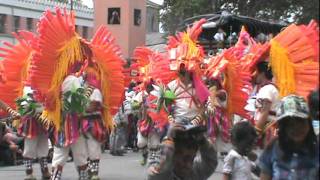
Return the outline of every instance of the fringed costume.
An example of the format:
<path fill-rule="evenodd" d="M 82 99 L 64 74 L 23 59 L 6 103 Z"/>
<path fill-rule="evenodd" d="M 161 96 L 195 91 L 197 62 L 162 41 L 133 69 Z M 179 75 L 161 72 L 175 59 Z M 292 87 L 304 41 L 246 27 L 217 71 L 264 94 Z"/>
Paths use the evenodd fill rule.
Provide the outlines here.
<path fill-rule="evenodd" d="M 37 116 L 41 114 L 43 109 L 41 104 L 35 101 L 33 91 L 29 81 L 29 70 L 34 50 L 33 46 L 37 44 L 38 38 L 33 33 L 25 31 L 20 31 L 17 33 L 13 33 L 14 36 L 19 42 L 15 45 L 4 41 L 5 48 L 1 48 L 1 55 L 4 59 L 1 63 L 3 64 L 1 69 L 5 76 L 0 79 L 4 80 L 4 84 L 0 82 L 0 99 L 4 101 L 9 107 L 17 108 L 20 118 L 17 129 L 19 134 L 24 137 L 24 150 L 23 154 L 27 177 L 24 179 L 29 180 L 35 179 L 32 166 L 33 159 L 37 158 L 39 159 L 42 175 L 42 179 L 49 179 L 50 175 L 47 164 L 48 146 L 48 140 L 47 129 L 38 120 Z"/>

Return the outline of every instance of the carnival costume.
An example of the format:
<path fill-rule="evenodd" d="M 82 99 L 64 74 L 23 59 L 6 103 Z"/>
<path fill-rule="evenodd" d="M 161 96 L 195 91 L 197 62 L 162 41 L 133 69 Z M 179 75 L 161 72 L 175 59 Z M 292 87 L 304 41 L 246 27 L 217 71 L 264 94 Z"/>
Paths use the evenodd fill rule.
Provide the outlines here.
<path fill-rule="evenodd" d="M 17 33 L 13 33 L 14 37 L 19 41 L 16 45 L 6 42 L 3 44 L 7 46 L 1 49 L 1 56 L 5 59 L 2 61 L 3 65 L 3 72 L 6 72 L 5 77 L 5 82 L 0 84 L 0 99 L 4 101 L 9 106 L 7 107 L 17 108 L 19 114 L 15 116 L 20 116 L 21 118 L 18 122 L 18 134 L 24 137 L 24 150 L 23 154 L 27 177 L 25 179 L 29 180 L 34 179 L 32 165 L 33 159 L 37 158 L 39 159 L 42 175 L 42 179 L 49 179 L 50 175 L 47 164 L 48 146 L 48 135 L 47 129 L 43 127 L 43 124 L 39 122 L 38 118 L 42 112 L 42 105 L 35 100 L 33 91 L 29 80 L 29 70 L 34 50 L 33 46 L 37 45 L 38 38 L 33 33 L 25 31 L 20 31 Z M 16 99 L 16 105 L 14 104 Z"/>
<path fill-rule="evenodd" d="M 221 100 L 216 95 L 218 89 L 213 89 L 208 106 L 207 113 L 209 120 L 209 136 L 214 139 L 216 138 L 215 127 L 220 127 L 219 129 L 221 132 L 220 136 L 225 143 L 230 142 L 230 136 L 229 131 L 233 123 L 235 116 L 239 116 L 242 119 L 246 119 L 254 123 L 253 117 L 248 114 L 248 110 L 246 110 L 247 101 L 253 88 L 251 82 L 253 72 L 256 65 L 266 54 L 269 48 L 268 44 L 263 45 L 255 43 L 253 39 L 249 35 L 243 27 L 236 45 L 224 51 L 220 55 L 210 58 L 206 74 L 209 79 L 213 79 L 219 83 L 226 95 L 226 103 L 221 104 Z"/>
<path fill-rule="evenodd" d="M 279 98 L 286 96 L 293 93 L 302 96 L 306 98 L 308 94 L 319 86 L 319 29 L 318 24 L 313 20 L 307 25 L 302 25 L 298 26 L 294 24 L 290 25 L 276 36 L 270 41 L 269 64 L 275 79 L 275 83 L 267 85 L 261 88 L 257 96 L 258 99 L 260 94 L 265 94 L 272 97 L 274 94 L 263 90 L 272 87 L 276 87 L 279 94 Z M 263 128 L 256 127 L 258 133 L 262 134 L 276 128 L 276 122 L 273 117 Z M 257 102 L 256 106 L 261 108 L 261 103 Z M 276 110 L 277 106 L 272 105 L 272 110 Z M 266 92 L 268 93 L 261 93 Z"/>
<path fill-rule="evenodd" d="M 95 77 L 102 79 L 101 84 L 101 93 L 103 97 L 102 113 L 101 115 L 107 128 L 111 127 L 111 116 L 116 112 L 117 106 L 121 99 L 121 95 L 117 93 L 111 93 L 112 88 L 116 88 L 118 92 L 123 90 L 122 62 L 116 52 L 120 48 L 113 46 L 111 39 L 104 37 L 111 34 L 104 28 L 100 28 L 97 32 L 92 40 L 89 44 L 75 32 L 75 16 L 73 12 L 68 13 L 65 8 L 63 11 L 57 7 L 54 15 L 48 10 L 45 12 L 39 23 L 39 45 L 31 65 L 31 84 L 39 95 L 39 100 L 44 102 L 46 110 L 43 116 L 47 117 L 55 125 L 54 142 L 54 153 L 52 163 L 53 169 L 52 180 L 61 179 L 62 170 L 68 156 L 69 150 L 72 149 L 75 164 L 78 168 L 79 175 L 79 179 L 88 179 L 87 166 L 87 146 L 82 127 L 82 121 L 85 116 L 86 108 L 95 89 L 94 85 L 88 80 L 83 77 L 88 64 L 91 60 L 98 65 L 96 71 L 100 77 Z"/>
<path fill-rule="evenodd" d="M 202 31 L 201 25 L 205 23 L 205 19 L 201 19 L 200 21 L 194 23 L 194 25 L 185 32 L 178 33 L 177 37 L 169 37 L 168 48 L 168 55 L 170 60 L 171 60 L 170 64 L 171 70 L 184 71 L 184 74 L 179 74 L 185 78 L 188 73 L 191 80 L 189 84 L 184 84 L 181 80 L 181 76 L 172 81 L 168 83 L 167 88 L 167 94 L 173 94 L 172 100 L 170 104 L 167 109 L 169 110 L 169 120 L 172 122 L 185 124 L 187 128 L 200 125 L 205 125 L 206 123 L 203 117 L 204 109 L 205 104 L 208 99 L 209 95 L 209 91 L 202 81 L 202 72 L 200 69 L 200 65 L 204 58 L 204 52 L 202 47 L 197 45 L 197 40 L 199 35 Z"/>
<path fill-rule="evenodd" d="M 138 124 L 138 137 L 137 146 L 141 149 L 143 149 L 143 160 L 141 163 L 143 166 L 146 162 L 151 163 L 156 157 L 156 153 L 159 148 L 161 136 L 164 134 L 168 121 L 167 116 L 163 109 L 157 112 L 157 97 L 152 93 L 158 86 L 171 80 L 171 77 L 175 77 L 173 73 L 162 73 L 165 72 L 169 72 L 169 59 L 166 59 L 165 56 L 159 53 L 155 52 L 148 48 L 144 47 L 137 47 L 134 52 L 134 58 L 137 59 L 137 63 L 139 75 L 142 82 L 139 88 L 140 92 L 133 98 L 133 102 L 139 105 L 140 109 L 140 114 Z"/>
<path fill-rule="evenodd" d="M 270 43 L 271 44 L 270 53 L 270 65 L 275 76 L 276 82 L 280 92 L 280 97 L 283 97 L 293 93 L 295 93 L 306 98 L 309 93 L 316 88 L 319 84 L 319 27 L 317 23 L 313 20 L 307 25 L 300 25 L 300 26 L 293 24 L 289 26 L 272 39 Z"/>

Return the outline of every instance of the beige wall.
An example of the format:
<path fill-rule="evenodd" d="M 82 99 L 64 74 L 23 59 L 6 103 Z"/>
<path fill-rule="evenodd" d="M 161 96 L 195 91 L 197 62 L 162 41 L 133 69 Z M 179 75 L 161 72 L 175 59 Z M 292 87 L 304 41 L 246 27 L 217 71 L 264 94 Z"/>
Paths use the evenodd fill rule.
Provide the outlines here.
<path fill-rule="evenodd" d="M 102 24 L 106 25 L 116 39 L 116 41 L 120 46 L 125 57 L 126 58 L 130 58 L 135 47 L 139 45 L 145 45 L 145 35 L 146 7 L 145 0 L 94 0 L 94 22 L 95 30 Z M 121 7 L 120 17 L 120 21 L 121 21 L 119 25 L 108 25 L 108 8 L 112 8 L 115 7 Z M 141 9 L 142 22 L 140 26 L 134 26 L 134 8 Z"/>

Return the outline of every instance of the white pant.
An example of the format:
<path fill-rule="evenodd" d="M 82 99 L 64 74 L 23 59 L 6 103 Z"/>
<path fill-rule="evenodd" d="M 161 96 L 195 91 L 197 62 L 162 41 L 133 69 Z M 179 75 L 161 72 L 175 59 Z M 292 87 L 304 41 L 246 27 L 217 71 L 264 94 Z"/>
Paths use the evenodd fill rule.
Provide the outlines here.
<path fill-rule="evenodd" d="M 101 150 L 101 143 L 95 140 L 93 136 L 89 133 L 87 134 L 88 138 L 89 139 L 86 139 L 87 150 L 88 154 L 90 160 L 96 160 L 100 159 L 101 153 L 102 153 Z"/>
<path fill-rule="evenodd" d="M 138 131 L 137 140 L 138 138 L 137 142 L 137 146 L 140 148 L 144 148 L 146 146 L 149 148 L 157 148 L 160 143 L 160 135 L 159 137 L 158 133 L 152 131 L 148 133 L 148 137 L 145 137 L 139 132 Z"/>
<path fill-rule="evenodd" d="M 41 134 L 36 137 L 31 139 L 27 138 L 24 139 L 24 148 L 23 157 L 28 158 L 32 158 L 43 157 L 47 157 L 48 153 L 48 137 L 43 134 Z"/>
<path fill-rule="evenodd" d="M 54 146 L 54 150 L 52 162 L 52 167 L 56 168 L 58 165 L 63 166 L 64 166 L 68 158 L 70 149 L 72 150 L 74 163 L 77 166 L 82 166 L 86 164 L 87 164 L 87 152 L 86 141 L 82 134 L 76 142 L 67 147 L 58 147 Z"/>

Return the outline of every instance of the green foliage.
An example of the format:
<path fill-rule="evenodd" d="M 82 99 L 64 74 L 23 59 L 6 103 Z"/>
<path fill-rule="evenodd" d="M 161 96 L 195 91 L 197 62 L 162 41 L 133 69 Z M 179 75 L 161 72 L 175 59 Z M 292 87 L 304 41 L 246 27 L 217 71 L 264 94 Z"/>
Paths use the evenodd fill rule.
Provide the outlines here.
<path fill-rule="evenodd" d="M 139 110 L 141 106 L 141 104 L 137 101 L 133 101 L 131 104 L 132 109 L 135 110 Z"/>
<path fill-rule="evenodd" d="M 165 0 L 162 8 L 162 12 L 160 16 L 160 20 L 164 26 L 162 28 L 170 34 L 174 34 L 178 26 L 187 18 L 192 17 L 198 15 L 212 13 L 221 11 L 226 10 L 232 13 L 246 16 L 253 17 L 264 20 L 273 21 L 284 21 L 291 20 L 298 23 L 308 23 L 312 19 L 319 20 L 319 0 Z"/>
<path fill-rule="evenodd" d="M 83 88 L 76 88 L 78 89 L 73 89 L 63 94 L 63 110 L 66 111 L 73 113 L 80 113 L 80 114 L 84 113 L 87 107 L 89 101 L 87 97 L 85 97 L 85 89 Z"/>
<path fill-rule="evenodd" d="M 29 96 L 24 96 L 26 97 L 22 97 L 15 100 L 17 101 L 15 101 L 18 108 L 18 110 L 19 114 L 23 116 L 26 115 L 34 115 L 36 113 L 36 109 L 40 107 L 40 105 Z"/>
<path fill-rule="evenodd" d="M 166 90 L 164 93 L 164 98 L 166 106 L 167 105 L 172 104 L 176 98 L 176 96 L 173 91 L 169 90 Z"/>
<path fill-rule="evenodd" d="M 169 112 L 167 107 L 171 105 L 174 101 L 176 98 L 176 96 L 173 91 L 166 89 L 164 85 L 160 85 L 157 87 L 159 87 L 158 91 L 159 95 L 156 103 L 157 105 L 157 109 L 158 113 L 163 107 L 165 111 Z"/>

